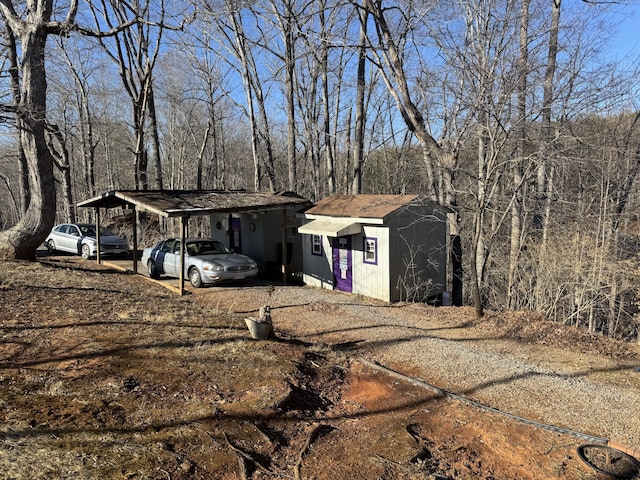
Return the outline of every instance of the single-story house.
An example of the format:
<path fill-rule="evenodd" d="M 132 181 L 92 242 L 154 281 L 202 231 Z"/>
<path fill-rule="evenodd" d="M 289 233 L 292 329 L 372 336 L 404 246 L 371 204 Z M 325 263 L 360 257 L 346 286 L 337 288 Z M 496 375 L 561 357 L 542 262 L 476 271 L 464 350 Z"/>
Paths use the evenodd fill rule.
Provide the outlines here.
<path fill-rule="evenodd" d="M 422 196 L 414 195 L 332 195 L 320 201 L 300 215 L 307 221 L 297 231 L 303 235 L 302 249 L 303 255 L 303 280 L 307 285 L 355 293 L 389 302 L 402 301 L 425 301 L 436 298 L 445 292 L 447 283 L 448 233 L 448 218 L 449 210 Z"/>
<path fill-rule="evenodd" d="M 256 260 L 260 268 L 260 275 L 269 278 L 280 276 L 283 264 L 289 276 L 299 276 L 302 271 L 302 240 L 296 229 L 302 223 L 297 214 L 306 208 L 312 203 L 304 202 L 293 203 L 270 209 L 257 209 L 253 211 L 240 211 L 215 213 L 210 216 L 211 226 L 211 237 L 222 242 L 234 251 L 247 255 Z M 283 262 L 283 241 L 286 246 L 286 257 Z"/>

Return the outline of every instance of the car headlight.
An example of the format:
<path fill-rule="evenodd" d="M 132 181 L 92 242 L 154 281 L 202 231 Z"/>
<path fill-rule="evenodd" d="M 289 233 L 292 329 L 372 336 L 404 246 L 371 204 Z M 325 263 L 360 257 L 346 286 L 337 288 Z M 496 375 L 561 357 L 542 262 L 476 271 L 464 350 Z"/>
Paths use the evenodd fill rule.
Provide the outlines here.
<path fill-rule="evenodd" d="M 257 264 L 256 262 L 252 262 L 250 265 L 250 268 L 257 268 Z"/>
<path fill-rule="evenodd" d="M 224 267 L 222 265 L 215 263 L 208 263 L 204 264 L 203 269 L 205 271 L 217 272 L 224 271 Z"/>

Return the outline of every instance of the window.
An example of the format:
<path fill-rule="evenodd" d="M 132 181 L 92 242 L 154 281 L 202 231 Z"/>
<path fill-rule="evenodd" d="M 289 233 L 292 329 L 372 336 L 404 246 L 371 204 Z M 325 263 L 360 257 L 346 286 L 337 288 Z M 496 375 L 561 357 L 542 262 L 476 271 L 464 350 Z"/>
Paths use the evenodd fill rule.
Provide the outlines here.
<path fill-rule="evenodd" d="M 179 253 L 180 247 L 180 241 L 173 239 L 169 239 L 165 241 L 160 249 L 161 252 L 170 253 Z"/>
<path fill-rule="evenodd" d="M 377 238 L 365 237 L 364 240 L 364 263 L 377 264 Z"/>
<path fill-rule="evenodd" d="M 313 234 L 311 235 L 312 247 L 312 255 L 318 255 L 318 256 L 322 255 L 322 235 Z"/>

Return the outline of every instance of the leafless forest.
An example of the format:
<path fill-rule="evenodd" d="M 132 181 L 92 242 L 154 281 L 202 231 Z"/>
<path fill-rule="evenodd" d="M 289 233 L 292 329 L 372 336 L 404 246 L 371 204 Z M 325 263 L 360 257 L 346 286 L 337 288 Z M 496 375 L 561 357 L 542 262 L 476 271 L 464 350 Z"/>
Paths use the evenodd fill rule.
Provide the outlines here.
<path fill-rule="evenodd" d="M 639 58 L 611 51 L 608 39 L 633 2 L 539 0 L 248 0 L 147 1 L 1 0 L 2 42 L 0 125 L 0 242 L 14 246 L 42 239 L 55 221 L 89 220 L 87 211 L 76 211 L 74 203 L 112 189 L 204 189 L 291 190 L 315 201 L 333 193 L 420 193 L 458 211 L 466 302 L 482 309 L 536 311 L 553 320 L 617 338 L 636 340 L 640 323 L 636 308 L 640 298 L 640 226 L 636 212 L 639 200 L 636 178 L 640 171 Z M 26 257 L 25 250 L 17 248 L 1 256 Z"/>

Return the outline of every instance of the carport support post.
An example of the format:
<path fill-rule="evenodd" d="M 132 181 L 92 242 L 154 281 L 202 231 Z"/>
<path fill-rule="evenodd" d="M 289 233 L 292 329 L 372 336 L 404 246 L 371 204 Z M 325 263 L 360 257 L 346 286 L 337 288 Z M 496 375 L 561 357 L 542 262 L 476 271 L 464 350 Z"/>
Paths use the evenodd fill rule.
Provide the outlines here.
<path fill-rule="evenodd" d="M 181 216 L 181 230 L 180 253 L 180 294 L 181 296 L 185 294 L 184 285 L 184 274 L 185 258 L 184 260 L 185 252 L 185 242 L 186 232 L 188 221 L 188 217 Z"/>
<path fill-rule="evenodd" d="M 95 211 L 96 221 L 96 241 L 97 245 L 96 260 L 97 264 L 101 264 L 101 254 L 100 227 L 100 211 L 99 207 L 96 207 Z"/>
<path fill-rule="evenodd" d="M 286 208 L 282 208 L 282 218 L 281 241 L 282 246 L 281 249 L 281 255 L 282 259 L 281 264 L 282 281 L 285 285 L 287 282 L 287 276 L 286 269 L 287 255 L 286 234 L 287 212 Z"/>
<path fill-rule="evenodd" d="M 137 258 L 138 253 L 137 248 L 138 250 L 137 233 L 137 211 L 134 204 L 132 207 L 133 216 L 132 214 L 133 220 L 133 250 L 132 254 L 133 268 L 133 272 L 137 274 L 138 272 L 138 256 Z"/>

